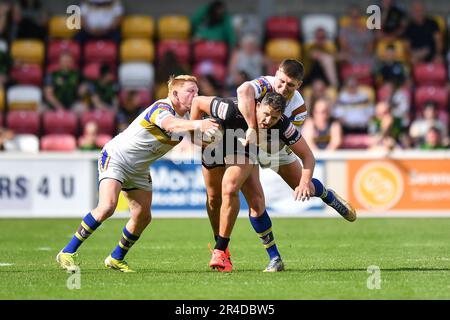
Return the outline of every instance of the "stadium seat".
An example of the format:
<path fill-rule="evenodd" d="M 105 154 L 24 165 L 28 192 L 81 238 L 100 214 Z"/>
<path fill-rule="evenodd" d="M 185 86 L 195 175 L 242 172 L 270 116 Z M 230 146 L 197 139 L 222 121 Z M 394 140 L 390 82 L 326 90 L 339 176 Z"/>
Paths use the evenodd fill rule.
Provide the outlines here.
<path fill-rule="evenodd" d="M 191 35 L 191 24 L 188 16 L 181 15 L 167 15 L 161 16 L 158 20 L 158 34 L 159 40 L 173 39 L 184 40 L 189 40 Z"/>
<path fill-rule="evenodd" d="M 95 62 L 100 63 L 116 63 L 117 55 L 117 45 L 113 41 L 105 40 L 106 41 L 100 40 L 96 41 L 92 40 L 87 42 L 84 46 L 84 57 L 85 63 L 91 63 Z"/>
<path fill-rule="evenodd" d="M 98 125 L 98 130 L 99 134 L 107 134 L 111 136 L 115 135 L 115 112 L 108 110 L 95 110 L 91 111 L 83 112 L 80 119 L 81 121 L 81 128 L 84 132 L 84 127 L 88 122 L 93 121 Z"/>
<path fill-rule="evenodd" d="M 151 91 L 146 88 L 137 88 L 139 89 L 135 89 L 138 93 L 140 97 L 142 106 L 148 106 L 150 105 L 152 100 L 151 97 Z M 121 105 L 123 105 L 124 104 L 129 91 L 132 91 L 129 89 L 122 89 L 119 94 L 119 100 Z M 167 87 L 166 83 L 164 85 Z"/>
<path fill-rule="evenodd" d="M 90 80 L 94 80 L 99 78 L 100 76 L 100 68 L 101 70 L 102 63 L 94 62 L 95 63 L 90 63 L 85 65 L 83 69 L 83 76 L 86 78 Z M 116 64 L 112 63 L 113 64 L 109 64 L 109 65 L 114 76 L 114 79 L 116 79 Z"/>
<path fill-rule="evenodd" d="M 255 13 L 245 14 L 238 14 L 236 13 L 232 15 L 232 23 L 235 31 L 238 38 L 240 38 L 244 35 L 250 33 L 256 36 L 258 40 L 262 43 L 265 35 L 264 25 L 259 15 Z"/>
<path fill-rule="evenodd" d="M 73 40 L 49 40 L 47 48 L 47 60 L 50 64 L 59 62 L 59 57 L 61 53 L 66 51 L 71 53 L 75 64 L 79 65 L 80 60 L 81 50 L 79 43 Z"/>
<path fill-rule="evenodd" d="M 434 21 L 438 24 L 439 30 L 443 37 L 445 37 L 446 31 L 446 27 L 445 18 L 442 16 L 438 15 L 434 15 L 433 18 Z"/>
<path fill-rule="evenodd" d="M 154 45 L 150 40 L 146 39 L 128 39 L 121 42 L 120 51 L 121 62 L 146 62 L 150 63 L 153 62 L 154 56 Z"/>
<path fill-rule="evenodd" d="M 123 18 L 121 26 L 121 33 L 123 39 L 134 38 L 138 38 L 153 39 L 154 33 L 154 21 L 151 16 L 137 15 L 130 15 Z"/>
<path fill-rule="evenodd" d="M 7 102 L 10 110 L 19 109 L 31 109 L 35 110 L 41 105 L 42 101 L 42 92 L 40 88 L 35 86 L 27 85 L 16 85 L 10 87 L 7 92 Z"/>
<path fill-rule="evenodd" d="M 157 84 L 154 91 L 155 100 L 163 99 L 167 97 L 168 95 L 168 90 L 166 82 L 161 84 Z"/>
<path fill-rule="evenodd" d="M 295 17 L 291 16 L 272 16 L 267 19 L 265 24 L 266 34 L 266 39 L 283 38 L 290 38 L 295 40 L 299 40 L 300 36 L 300 32 L 299 19 Z"/>
<path fill-rule="evenodd" d="M 373 104 L 375 101 L 376 96 L 375 95 L 375 91 L 373 87 L 368 85 L 363 85 L 363 84 L 359 86 L 359 89 L 367 94 L 369 98 L 369 102 Z"/>
<path fill-rule="evenodd" d="M 75 112 L 67 110 L 62 111 L 46 111 L 43 115 L 43 128 L 44 134 L 58 134 L 56 133 L 66 134 L 77 135 L 78 131 L 78 118 Z"/>
<path fill-rule="evenodd" d="M 351 17 L 347 15 L 346 15 L 339 17 L 339 28 L 344 28 L 350 25 L 351 21 Z M 361 25 L 362 26 L 366 26 L 366 19 L 368 19 L 364 16 L 361 16 L 359 21 Z"/>
<path fill-rule="evenodd" d="M 50 18 L 48 32 L 49 37 L 54 38 L 61 38 L 66 39 L 71 38 L 79 31 L 76 29 L 71 29 L 67 28 L 67 23 L 66 25 L 67 18 L 68 17 L 63 15 L 59 16 L 60 15 L 56 16 L 53 16 Z"/>
<path fill-rule="evenodd" d="M 225 42 L 217 41 L 196 41 L 193 45 L 193 54 L 194 62 L 197 63 L 208 60 L 219 63 L 226 64 L 228 51 L 227 45 Z"/>
<path fill-rule="evenodd" d="M 405 43 L 404 42 L 400 40 L 396 40 L 392 41 L 393 40 L 382 39 L 377 43 L 376 48 L 376 55 L 379 59 L 384 60 L 387 47 L 390 44 L 394 45 L 395 51 L 395 56 L 396 60 L 406 63 L 408 59 L 405 47 Z"/>
<path fill-rule="evenodd" d="M 160 62 L 165 53 L 170 50 L 174 53 L 177 59 L 180 64 L 188 65 L 191 59 L 190 54 L 190 45 L 189 41 L 183 40 L 160 40 L 157 47 L 157 53 L 158 59 Z"/>
<path fill-rule="evenodd" d="M 141 87 L 152 88 L 154 83 L 154 69 L 153 65 L 148 63 L 143 63 L 134 62 L 130 63 L 124 63 L 119 66 L 119 82 L 122 87 Z"/>
<path fill-rule="evenodd" d="M 267 57 L 271 59 L 276 62 L 279 62 L 286 58 L 301 60 L 301 47 L 299 41 L 291 39 L 273 39 L 268 41 L 267 41 L 265 50 Z"/>
<path fill-rule="evenodd" d="M 370 139 L 369 135 L 365 134 L 345 134 L 343 138 L 343 141 L 341 147 L 340 145 L 340 149 L 367 149 L 370 143 Z"/>
<path fill-rule="evenodd" d="M 343 64 L 340 68 L 340 76 L 343 81 L 349 77 L 349 76 L 353 75 L 357 78 L 359 83 L 367 85 L 373 85 L 372 69 L 372 65 L 370 64 L 355 64 L 345 63 L 347 64 Z"/>
<path fill-rule="evenodd" d="M 40 120 L 39 113 L 35 111 L 13 110 L 8 112 L 6 120 L 6 126 L 13 131 L 18 134 L 29 134 L 40 135 Z"/>
<path fill-rule="evenodd" d="M 20 64 L 13 67 L 10 71 L 10 76 L 13 81 L 18 84 L 26 84 L 38 86 L 41 86 L 43 81 L 43 71 L 41 66 L 37 64 Z"/>
<path fill-rule="evenodd" d="M 15 135 L 14 136 L 14 143 L 16 144 L 17 148 L 20 152 L 37 153 L 39 150 L 39 139 L 36 135 L 32 134 L 17 134 Z"/>
<path fill-rule="evenodd" d="M 423 86 L 427 85 L 436 86 L 443 86 L 446 84 L 447 76 L 447 72 L 446 68 L 444 64 L 428 63 L 420 63 L 415 65 L 413 71 L 413 75 L 416 86 Z"/>
<path fill-rule="evenodd" d="M 336 19 L 333 15 L 325 14 L 308 14 L 302 17 L 301 23 L 301 27 L 303 38 L 305 42 L 309 42 L 313 41 L 315 31 L 320 27 L 325 28 L 327 35 L 329 41 L 335 41 L 337 34 L 337 24 Z"/>
<path fill-rule="evenodd" d="M 423 110 L 424 105 L 429 101 L 435 102 L 440 110 L 448 110 L 449 94 L 448 90 L 446 86 L 439 87 L 431 86 L 424 86 L 416 89 L 414 98 L 415 104 L 417 111 Z"/>
<path fill-rule="evenodd" d="M 101 148 L 105 147 L 103 146 L 112 139 L 112 136 L 107 134 L 99 134 L 96 139 L 96 143 L 97 147 Z M 80 144 L 83 138 L 81 135 L 78 139 L 78 146 L 80 146 Z"/>
<path fill-rule="evenodd" d="M 27 39 L 25 40 L 16 40 L 12 42 L 11 49 L 11 55 L 14 61 L 17 62 L 33 64 L 42 64 L 44 61 L 44 53 L 45 51 L 43 42 L 39 40 L 33 40 Z"/>
<path fill-rule="evenodd" d="M 76 150 L 77 146 L 77 142 L 75 137 L 69 134 L 51 134 L 41 137 L 41 151 L 72 151 Z"/>
<path fill-rule="evenodd" d="M 225 81 L 227 74 L 227 70 L 226 66 L 220 63 L 208 61 L 204 61 L 199 63 L 195 65 L 193 70 L 194 76 L 199 77 L 207 75 L 211 75 L 220 85 L 223 85 Z"/>

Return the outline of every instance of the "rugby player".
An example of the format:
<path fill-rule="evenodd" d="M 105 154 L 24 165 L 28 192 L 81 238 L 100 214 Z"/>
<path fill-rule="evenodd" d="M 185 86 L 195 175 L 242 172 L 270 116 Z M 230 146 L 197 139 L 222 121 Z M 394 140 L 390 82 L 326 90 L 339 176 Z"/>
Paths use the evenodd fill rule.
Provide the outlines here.
<path fill-rule="evenodd" d="M 99 199 L 97 207 L 85 216 L 70 242 L 59 253 L 56 258 L 61 267 L 74 273 L 79 267 L 79 261 L 77 251 L 80 246 L 100 225 L 104 221 L 114 213 L 121 190 L 129 202 L 131 217 L 123 229 L 122 235 L 117 246 L 104 261 L 106 267 L 124 272 L 134 272 L 129 266 L 124 257 L 151 221 L 150 209 L 152 197 L 152 184 L 149 165 L 165 154 L 180 142 L 183 132 L 198 130 L 203 132 L 212 131 L 218 128 L 218 124 L 210 119 L 192 121 L 187 118 L 194 97 L 199 94 L 196 77 L 185 75 L 171 77 L 168 82 L 168 97 L 155 102 L 144 111 L 131 123 L 129 127 L 106 144 L 101 152 L 98 163 L 99 179 Z"/>

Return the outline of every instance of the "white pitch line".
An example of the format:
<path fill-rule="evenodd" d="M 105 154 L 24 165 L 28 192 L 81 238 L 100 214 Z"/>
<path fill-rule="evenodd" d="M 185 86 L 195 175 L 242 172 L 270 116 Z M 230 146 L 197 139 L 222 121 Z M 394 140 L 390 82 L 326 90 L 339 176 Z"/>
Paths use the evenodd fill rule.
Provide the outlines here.
<path fill-rule="evenodd" d="M 0 263 L 0 267 L 5 266 L 11 266 L 14 264 L 12 263 Z"/>
<path fill-rule="evenodd" d="M 40 251 L 50 251 L 53 249 L 49 247 L 40 247 L 35 250 Z"/>

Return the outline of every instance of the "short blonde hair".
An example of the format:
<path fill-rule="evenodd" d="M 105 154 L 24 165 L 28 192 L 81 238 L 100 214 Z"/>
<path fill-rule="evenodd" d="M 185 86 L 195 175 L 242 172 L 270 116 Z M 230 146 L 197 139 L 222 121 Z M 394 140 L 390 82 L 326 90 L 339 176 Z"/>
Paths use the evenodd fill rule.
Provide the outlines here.
<path fill-rule="evenodd" d="M 194 84 L 198 84 L 197 79 L 195 76 L 187 75 L 179 75 L 177 76 L 171 75 L 168 81 L 168 92 L 170 93 L 176 88 L 182 86 L 185 82 L 189 82 L 190 81 L 196 83 Z"/>

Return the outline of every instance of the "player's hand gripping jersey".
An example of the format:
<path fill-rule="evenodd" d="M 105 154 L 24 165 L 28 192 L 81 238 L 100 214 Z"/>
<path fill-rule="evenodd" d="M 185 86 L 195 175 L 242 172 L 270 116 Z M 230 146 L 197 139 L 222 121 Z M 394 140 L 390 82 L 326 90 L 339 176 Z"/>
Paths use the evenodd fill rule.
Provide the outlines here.
<path fill-rule="evenodd" d="M 207 147 L 203 154 L 203 166 L 211 168 L 225 164 L 223 157 L 233 154 L 244 154 L 250 159 L 256 159 L 259 148 L 254 148 L 252 151 L 252 146 L 248 146 L 244 148 L 238 140 L 245 137 L 245 132 L 248 128 L 246 121 L 240 112 L 237 105 L 237 98 L 214 98 L 211 103 L 210 108 L 211 117 L 217 120 L 221 125 L 224 134 L 223 138 L 218 145 L 208 147 L 216 150 L 211 154 Z M 259 129 L 262 133 L 263 141 L 259 140 L 264 149 L 274 144 L 279 151 L 284 145 L 291 145 L 297 142 L 301 138 L 301 134 L 286 116 L 283 114 L 279 121 L 272 127 L 268 129 Z M 223 152 L 220 156 L 217 152 Z"/>

